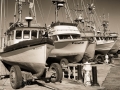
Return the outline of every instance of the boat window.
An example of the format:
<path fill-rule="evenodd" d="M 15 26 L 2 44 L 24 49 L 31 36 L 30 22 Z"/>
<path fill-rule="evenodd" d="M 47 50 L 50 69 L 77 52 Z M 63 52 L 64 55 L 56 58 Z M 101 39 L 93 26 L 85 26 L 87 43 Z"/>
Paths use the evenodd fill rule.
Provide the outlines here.
<path fill-rule="evenodd" d="M 41 38 L 42 36 L 42 31 L 39 31 L 39 36 L 37 37 Z"/>
<path fill-rule="evenodd" d="M 112 40 L 112 37 L 110 37 L 110 40 Z"/>
<path fill-rule="evenodd" d="M 77 35 L 71 35 L 73 39 L 80 39 L 80 35 L 76 34 Z"/>
<path fill-rule="evenodd" d="M 105 40 L 105 37 L 103 37 L 103 40 Z"/>
<path fill-rule="evenodd" d="M 25 39 L 29 39 L 30 37 L 30 31 L 28 30 L 24 30 L 23 35 L 24 40 Z"/>
<path fill-rule="evenodd" d="M 59 35 L 59 39 L 71 39 L 70 35 Z"/>
<path fill-rule="evenodd" d="M 100 40 L 99 37 L 96 37 L 97 40 Z"/>
<path fill-rule="evenodd" d="M 52 37 L 53 41 L 58 41 L 58 39 L 56 35 L 55 35 Z"/>
<path fill-rule="evenodd" d="M 21 30 L 17 30 L 16 33 L 16 39 L 21 39 L 22 37 L 22 31 Z"/>
<path fill-rule="evenodd" d="M 105 37 L 105 40 L 109 40 L 109 38 L 107 37 Z"/>
<path fill-rule="evenodd" d="M 37 30 L 32 30 L 31 35 L 31 39 L 36 39 L 37 37 Z"/>
<path fill-rule="evenodd" d="M 103 37 L 100 37 L 101 40 L 103 40 Z"/>

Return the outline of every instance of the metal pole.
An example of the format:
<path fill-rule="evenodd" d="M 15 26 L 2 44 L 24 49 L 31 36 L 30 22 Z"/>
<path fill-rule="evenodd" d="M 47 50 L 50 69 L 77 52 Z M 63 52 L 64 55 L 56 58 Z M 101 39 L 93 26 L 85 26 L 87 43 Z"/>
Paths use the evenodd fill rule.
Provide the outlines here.
<path fill-rule="evenodd" d="M 96 66 L 92 66 L 92 75 L 93 81 L 92 86 L 99 86 L 97 79 L 97 67 Z"/>
<path fill-rule="evenodd" d="M 81 65 L 77 65 L 78 75 L 78 80 L 82 80 L 82 66 Z"/>
<path fill-rule="evenodd" d="M 0 49 L 2 46 L 2 39 L 1 41 L 2 33 L 2 28 L 3 30 L 2 25 L 2 17 L 3 13 L 2 15 L 3 9 L 3 0 L 1 0 L 1 17 L 0 30 L 0 41 L 1 45 L 0 43 Z"/>
<path fill-rule="evenodd" d="M 19 18 L 19 22 L 21 22 L 22 16 L 22 0 L 18 0 L 18 10 Z"/>
<path fill-rule="evenodd" d="M 55 13 L 55 24 L 57 22 L 58 12 L 57 7 L 57 3 L 56 1 Z"/>

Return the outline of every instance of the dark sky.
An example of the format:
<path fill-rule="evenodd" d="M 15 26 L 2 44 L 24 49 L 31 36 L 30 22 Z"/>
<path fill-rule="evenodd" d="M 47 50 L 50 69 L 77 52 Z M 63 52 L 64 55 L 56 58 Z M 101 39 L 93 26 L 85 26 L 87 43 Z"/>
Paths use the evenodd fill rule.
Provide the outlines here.
<path fill-rule="evenodd" d="M 95 8 L 96 6 L 96 11 L 97 13 L 99 18 L 104 14 L 105 14 L 107 18 L 108 16 L 108 12 L 109 14 L 109 29 L 114 32 L 118 32 L 120 33 L 119 29 L 120 31 L 120 0 L 84 0 L 86 6 L 89 2 L 90 3 L 94 2 Z M 36 10 L 37 16 L 37 20 L 42 26 L 46 23 L 48 25 L 53 21 L 55 21 L 55 17 L 54 13 L 55 14 L 54 10 L 55 10 L 54 6 L 51 1 L 51 0 L 35 0 L 36 3 Z M 6 21 L 7 25 L 6 25 L 8 28 L 8 24 L 9 22 L 13 22 L 14 18 L 13 20 L 14 10 L 14 4 L 15 0 L 5 0 L 6 4 Z M 59 12 L 59 18 L 57 18 L 61 21 L 66 21 L 66 16 L 64 14 L 64 8 L 61 8 Z M 69 7 L 70 5 L 70 9 L 73 9 L 74 8 L 73 1 L 75 1 L 75 3 L 79 3 L 79 5 L 81 0 L 67 0 L 68 2 Z M 23 20 L 25 16 L 28 16 L 28 8 L 24 6 L 23 7 Z M 39 6 L 42 7 L 42 13 L 39 12 L 38 8 L 37 3 L 36 1 L 38 1 Z M 75 17 L 73 13 L 73 11 L 71 11 L 74 19 L 74 17 Z M 43 19 L 41 18 L 41 14 L 43 15 Z M 8 6 L 8 11 L 7 9 Z M 50 9 L 51 7 L 51 11 Z"/>

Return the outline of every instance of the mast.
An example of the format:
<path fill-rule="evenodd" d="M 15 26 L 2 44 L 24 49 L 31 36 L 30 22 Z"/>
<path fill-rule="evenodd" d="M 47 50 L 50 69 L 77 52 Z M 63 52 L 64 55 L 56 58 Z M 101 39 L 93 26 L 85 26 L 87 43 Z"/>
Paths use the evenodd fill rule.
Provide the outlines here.
<path fill-rule="evenodd" d="M 18 3 L 18 22 L 21 22 L 22 20 L 22 2 L 26 1 L 24 0 L 16 0 Z"/>
<path fill-rule="evenodd" d="M 2 17 L 3 7 L 3 0 L 1 0 L 1 17 L 0 30 L 0 41 L 1 45 L 0 43 L 0 49 L 2 46 L 2 39 L 1 41 L 2 37 L 2 19 L 3 15 Z"/>
<path fill-rule="evenodd" d="M 102 25 L 104 29 L 104 34 L 103 32 L 104 36 L 105 36 L 108 26 L 109 22 L 106 20 L 105 19 L 105 15 L 103 13 L 103 21 Z"/>
<path fill-rule="evenodd" d="M 63 6 L 65 2 L 64 0 L 52 0 L 53 4 L 56 5 L 55 8 L 55 22 L 57 22 L 58 12 L 58 11 L 62 6 L 63 8 Z"/>

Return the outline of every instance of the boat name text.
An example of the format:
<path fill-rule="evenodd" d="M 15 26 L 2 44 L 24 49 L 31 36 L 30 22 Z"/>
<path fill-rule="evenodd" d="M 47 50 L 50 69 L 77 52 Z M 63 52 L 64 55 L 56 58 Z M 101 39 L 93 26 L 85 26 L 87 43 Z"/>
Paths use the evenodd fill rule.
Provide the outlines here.
<path fill-rule="evenodd" d="M 84 44 L 84 42 L 72 42 L 72 44 Z"/>

